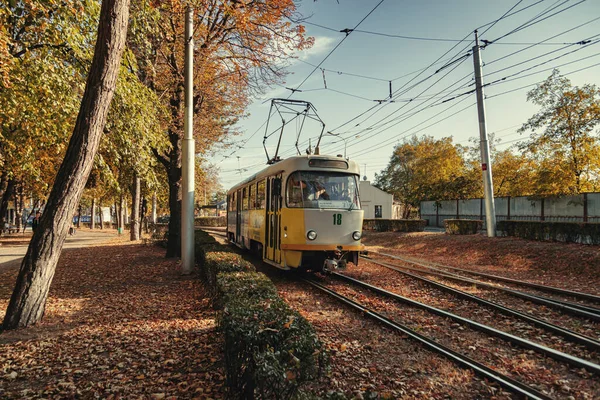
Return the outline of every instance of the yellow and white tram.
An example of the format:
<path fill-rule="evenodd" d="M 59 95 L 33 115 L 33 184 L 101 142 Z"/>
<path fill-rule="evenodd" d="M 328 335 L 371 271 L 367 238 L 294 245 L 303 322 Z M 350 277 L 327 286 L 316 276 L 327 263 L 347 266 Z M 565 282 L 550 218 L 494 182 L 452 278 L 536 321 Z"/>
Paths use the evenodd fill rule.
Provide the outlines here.
<path fill-rule="evenodd" d="M 363 217 L 359 197 L 359 167 L 357 163 L 340 157 L 320 155 L 301 155 L 278 161 L 230 189 L 228 193 L 227 238 L 240 247 L 256 252 L 265 262 L 283 269 L 310 269 L 314 270 L 329 269 L 344 265 L 348 261 L 358 264 L 358 253 L 363 249 L 361 241 Z"/>

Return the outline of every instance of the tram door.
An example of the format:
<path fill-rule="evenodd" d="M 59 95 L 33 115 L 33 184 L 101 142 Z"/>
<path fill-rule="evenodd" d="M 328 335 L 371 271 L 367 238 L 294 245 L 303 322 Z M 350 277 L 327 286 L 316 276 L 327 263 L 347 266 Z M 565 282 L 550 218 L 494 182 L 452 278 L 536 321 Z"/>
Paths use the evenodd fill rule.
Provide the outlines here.
<path fill-rule="evenodd" d="M 281 179 L 281 174 L 267 178 L 267 189 L 266 226 L 265 239 L 264 258 L 279 264 L 281 263 L 280 239 L 281 235 L 281 205 L 282 197 L 281 192 L 282 188 Z"/>

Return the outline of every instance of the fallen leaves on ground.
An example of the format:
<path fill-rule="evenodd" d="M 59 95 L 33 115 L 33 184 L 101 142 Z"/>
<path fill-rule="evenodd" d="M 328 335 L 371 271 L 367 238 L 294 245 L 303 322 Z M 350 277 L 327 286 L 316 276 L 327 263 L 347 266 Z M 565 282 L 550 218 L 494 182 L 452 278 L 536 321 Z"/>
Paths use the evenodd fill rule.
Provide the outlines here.
<path fill-rule="evenodd" d="M 164 249 L 112 240 L 110 245 L 64 250 L 59 262 L 50 292 L 43 321 L 33 327 L 0 334 L 0 398 L 62 398 L 66 397 L 135 398 L 165 399 L 170 398 L 223 398 L 224 376 L 221 335 L 216 331 L 214 312 L 200 282 L 192 277 L 181 277 L 177 261 L 164 259 Z M 0 274 L 0 310 L 5 310 L 13 288 L 17 270 Z"/>
<path fill-rule="evenodd" d="M 511 237 L 503 237 L 489 238 L 483 235 L 448 235 L 441 233 L 424 232 L 414 233 L 382 232 L 365 232 L 363 243 L 373 250 L 414 257 L 451 266 L 470 269 L 551 286 L 555 286 L 600 295 L 600 247 L 573 243 L 534 241 Z"/>

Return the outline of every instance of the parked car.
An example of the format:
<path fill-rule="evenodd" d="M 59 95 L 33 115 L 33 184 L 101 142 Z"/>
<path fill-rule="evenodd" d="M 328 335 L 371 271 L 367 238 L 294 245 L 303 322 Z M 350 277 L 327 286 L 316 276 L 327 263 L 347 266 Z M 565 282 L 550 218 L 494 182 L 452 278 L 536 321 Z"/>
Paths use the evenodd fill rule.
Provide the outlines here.
<path fill-rule="evenodd" d="M 84 215 L 85 216 L 81 216 L 81 222 L 84 223 L 90 223 L 91 221 L 91 216 L 87 215 L 88 216 Z M 79 217 L 80 216 L 74 216 L 73 219 L 73 223 L 76 224 L 78 223 Z"/>

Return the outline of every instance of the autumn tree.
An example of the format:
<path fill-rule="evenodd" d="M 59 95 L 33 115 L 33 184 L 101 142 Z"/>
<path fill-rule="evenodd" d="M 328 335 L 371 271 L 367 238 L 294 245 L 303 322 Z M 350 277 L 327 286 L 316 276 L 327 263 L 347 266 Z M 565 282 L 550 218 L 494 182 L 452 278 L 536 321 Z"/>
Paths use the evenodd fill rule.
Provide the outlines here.
<path fill-rule="evenodd" d="M 72 136 L 67 149 L 65 158 L 59 170 L 39 225 L 31 240 L 26 254 L 22 261 L 15 288 L 10 300 L 3 323 L 3 329 L 13 329 L 36 323 L 41 319 L 44 313 L 46 301 L 58 259 L 74 213 L 93 165 L 93 160 L 99 145 L 114 90 L 127 31 L 129 8 L 129 0 L 103 0 L 101 9 L 95 50 L 83 97 Z"/>
<path fill-rule="evenodd" d="M 437 140 L 430 136 L 414 137 L 396 146 L 387 167 L 381 173 L 376 175 L 374 184 L 381 189 L 393 194 L 395 199 L 405 204 L 407 212 L 418 207 L 422 200 L 438 200 L 460 198 L 467 198 L 474 195 L 477 189 L 477 183 L 470 178 L 467 172 L 467 166 L 463 156 L 464 148 L 452 144 L 452 138 L 444 138 Z"/>
<path fill-rule="evenodd" d="M 536 185 L 536 168 L 534 160 L 529 157 L 525 154 L 518 153 L 510 149 L 495 153 L 493 157 L 493 163 L 494 173 L 493 177 L 494 183 L 494 196 L 498 197 L 515 196 L 525 196 L 534 194 Z"/>
<path fill-rule="evenodd" d="M 302 49 L 313 43 L 305 37 L 303 27 L 292 24 L 287 18 L 296 13 L 293 0 L 279 0 L 252 2 L 206 0 L 159 2 L 153 2 L 153 8 L 144 1 L 140 0 L 134 4 L 141 12 L 136 23 L 145 34 L 132 39 L 131 47 L 137 55 L 140 80 L 162 97 L 169 110 L 170 124 L 166 130 L 171 147 L 168 151 L 155 150 L 155 155 L 166 171 L 169 184 L 169 203 L 170 215 L 167 257 L 177 256 L 180 251 L 179 241 L 181 212 L 181 163 L 184 111 L 184 11 L 188 4 L 194 8 L 195 48 L 193 111 L 194 115 L 194 136 L 196 140 L 196 153 L 202 153 L 235 130 L 234 126 L 243 114 L 251 96 L 261 92 L 271 84 L 283 79 L 288 55 L 295 49 Z"/>
<path fill-rule="evenodd" d="M 531 136 L 521 147 L 522 151 L 529 152 L 537 163 L 537 194 L 548 195 L 575 194 L 600 189 L 600 139 L 594 130 L 600 121 L 600 90 L 594 85 L 574 86 L 555 69 L 545 82 L 538 85 L 528 93 L 527 99 L 542 108 L 519 129 L 520 133 L 531 132 Z"/>
<path fill-rule="evenodd" d="M 0 162 L 3 172 L 0 187 L 15 188 L 16 192 L 26 191 L 35 198 L 44 198 L 48 193 L 65 151 L 69 133 L 73 128 L 78 103 L 83 92 L 83 67 L 89 58 L 89 42 L 93 36 L 89 23 L 98 16 L 97 2 L 68 0 L 57 2 L 44 2 L 28 0 L 0 2 L 0 105 Z M 0 204 L 0 209 L 6 209 L 6 200 Z M 2 196 L 5 200 L 11 196 Z"/>

